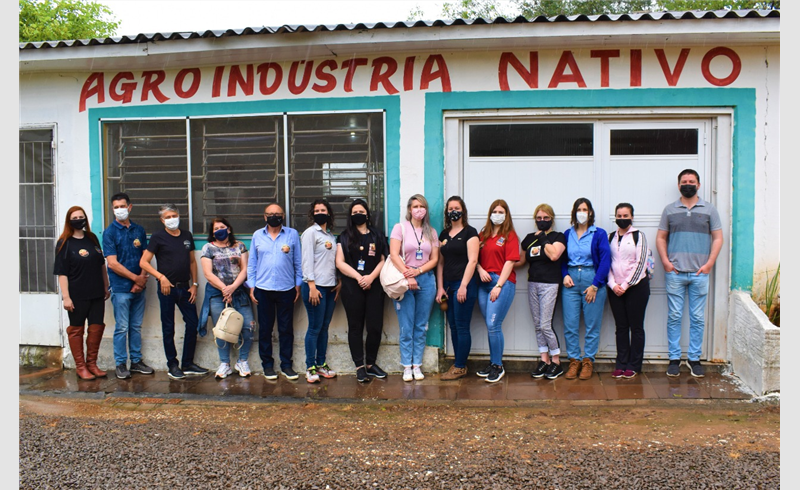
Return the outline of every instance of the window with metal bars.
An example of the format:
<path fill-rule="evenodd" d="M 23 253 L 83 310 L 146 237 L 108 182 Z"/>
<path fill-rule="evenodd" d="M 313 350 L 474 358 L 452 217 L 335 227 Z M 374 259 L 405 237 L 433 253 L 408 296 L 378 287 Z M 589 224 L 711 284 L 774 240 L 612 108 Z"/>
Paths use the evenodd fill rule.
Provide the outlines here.
<path fill-rule="evenodd" d="M 277 202 L 286 208 L 289 225 L 302 232 L 308 225 L 307 213 L 310 202 L 321 197 L 329 200 L 336 215 L 336 234 L 343 229 L 349 204 L 358 197 L 369 202 L 377 226 L 383 227 L 384 194 L 383 113 L 336 113 L 300 115 L 191 118 L 187 127 L 186 120 L 107 122 L 104 126 L 104 137 L 107 198 L 117 192 L 127 192 L 134 204 L 133 220 L 142 224 L 149 234 L 163 226 L 158 217 L 158 207 L 165 202 L 172 202 L 178 205 L 183 225 L 201 239 L 207 235 L 211 221 L 218 216 L 227 218 L 238 236 L 249 236 L 255 230 L 264 226 L 263 210 L 266 203 Z M 114 218 L 107 204 L 106 225 Z M 288 199 L 285 191 L 288 183 Z"/>
<path fill-rule="evenodd" d="M 53 146 L 53 131 L 49 129 L 19 130 L 19 263 L 20 267 L 19 288 L 20 293 L 53 293 L 57 291 L 56 278 L 53 274 L 56 232 L 55 201 L 55 180 Z"/>

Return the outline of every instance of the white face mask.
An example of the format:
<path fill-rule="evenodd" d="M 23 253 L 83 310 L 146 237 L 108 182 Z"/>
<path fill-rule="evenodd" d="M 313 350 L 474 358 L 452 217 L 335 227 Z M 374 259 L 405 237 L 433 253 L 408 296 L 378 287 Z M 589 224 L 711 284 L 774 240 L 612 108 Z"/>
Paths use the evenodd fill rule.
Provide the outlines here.
<path fill-rule="evenodd" d="M 180 220 L 179 216 L 175 218 L 171 218 L 164 220 L 166 228 L 170 230 L 174 230 L 178 229 Z"/>
<path fill-rule="evenodd" d="M 113 211 L 116 218 L 120 221 L 124 221 L 128 219 L 129 215 L 129 213 L 128 208 L 115 208 Z"/>
<path fill-rule="evenodd" d="M 500 225 L 504 223 L 505 219 L 505 214 L 503 213 L 492 213 L 490 218 L 493 224 L 498 225 Z"/>
<path fill-rule="evenodd" d="M 588 212 L 577 212 L 576 214 L 576 218 L 579 224 L 584 224 L 587 222 L 588 218 Z"/>

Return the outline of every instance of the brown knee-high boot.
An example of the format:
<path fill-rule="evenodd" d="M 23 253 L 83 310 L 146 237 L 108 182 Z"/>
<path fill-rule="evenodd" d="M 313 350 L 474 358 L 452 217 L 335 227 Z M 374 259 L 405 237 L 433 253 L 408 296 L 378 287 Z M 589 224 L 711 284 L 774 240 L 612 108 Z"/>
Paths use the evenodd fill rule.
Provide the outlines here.
<path fill-rule="evenodd" d="M 102 336 L 105 326 L 104 324 L 90 324 L 88 327 L 88 333 L 86 343 L 86 367 L 95 377 L 105 377 L 107 373 L 99 369 L 96 364 L 97 359 Z"/>
<path fill-rule="evenodd" d="M 95 377 L 86 367 L 84 355 L 84 341 L 83 337 L 84 331 L 84 326 L 69 326 L 67 329 L 69 345 L 76 365 L 76 373 L 81 379 L 88 380 L 96 379 Z"/>

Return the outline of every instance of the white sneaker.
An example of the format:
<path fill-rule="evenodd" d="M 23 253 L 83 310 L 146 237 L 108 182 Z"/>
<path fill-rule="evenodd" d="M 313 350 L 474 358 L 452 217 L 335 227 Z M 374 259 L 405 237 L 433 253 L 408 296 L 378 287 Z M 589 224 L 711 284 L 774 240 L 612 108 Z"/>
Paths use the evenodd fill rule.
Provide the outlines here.
<path fill-rule="evenodd" d="M 227 363 L 221 363 L 215 375 L 216 379 L 223 379 L 227 377 L 228 375 L 232 374 L 232 370 L 229 364 Z"/>
<path fill-rule="evenodd" d="M 240 377 L 247 377 L 251 375 L 249 364 L 247 360 L 240 360 L 235 364 L 234 368 L 239 374 Z"/>
<path fill-rule="evenodd" d="M 411 367 L 405 367 L 404 370 L 402 379 L 407 382 L 413 380 L 413 376 Z"/>
<path fill-rule="evenodd" d="M 424 375 L 421 371 L 420 367 L 416 365 L 413 369 L 413 376 L 415 380 L 422 380 L 424 379 Z"/>
<path fill-rule="evenodd" d="M 317 373 L 316 368 L 312 366 L 312 367 L 307 369 L 306 374 L 307 382 L 310 383 L 318 383 L 320 380 L 319 376 Z"/>

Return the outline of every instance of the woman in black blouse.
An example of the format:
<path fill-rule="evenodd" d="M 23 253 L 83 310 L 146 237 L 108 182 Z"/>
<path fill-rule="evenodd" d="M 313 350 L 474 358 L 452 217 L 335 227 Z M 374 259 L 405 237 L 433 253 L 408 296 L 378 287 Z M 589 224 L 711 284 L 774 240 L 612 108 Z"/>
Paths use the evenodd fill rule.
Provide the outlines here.
<path fill-rule="evenodd" d="M 63 231 L 57 242 L 54 271 L 57 276 L 62 296 L 63 308 L 67 311 L 70 323 L 67 329 L 69 345 L 76 365 L 76 373 L 81 379 L 88 380 L 106 376 L 106 372 L 99 369 L 96 364 L 104 327 L 104 301 L 110 297 L 109 285 L 105 261 L 98 238 L 92 233 L 84 209 L 78 206 L 72 206 L 67 212 Z M 84 357 L 84 331 L 87 320 L 89 324 Z"/>
<path fill-rule="evenodd" d="M 467 208 L 463 200 L 458 196 L 451 196 L 445 205 L 445 229 L 439 234 L 440 248 L 440 259 L 437 265 L 437 280 L 439 287 L 436 297 L 437 302 L 447 301 L 449 304 L 446 311 L 447 321 L 450 328 L 455 357 L 454 364 L 441 376 L 441 380 L 452 380 L 460 378 L 467 374 L 466 362 L 471 348 L 470 322 L 478 292 L 478 277 L 475 273 L 480 249 L 480 242 L 477 230 L 468 224 Z"/>
<path fill-rule="evenodd" d="M 387 242 L 384 233 L 372 226 L 369 208 L 363 199 L 355 199 L 350 205 L 346 227 L 340 237 L 337 245 L 336 266 L 342 275 L 341 290 L 342 303 L 345 309 L 348 325 L 348 339 L 351 355 L 356 367 L 357 380 L 362 383 L 370 381 L 371 377 L 384 378 L 388 375 L 376 363 L 383 327 L 384 302 L 385 294 L 379 280 L 380 271 L 388 254 Z M 363 336 L 366 323 L 367 334 L 365 344 Z"/>

